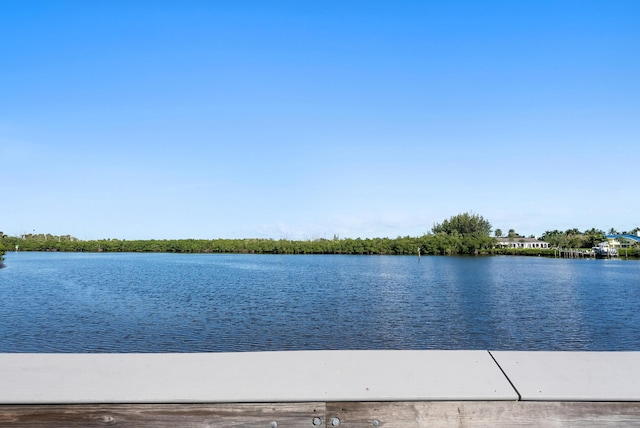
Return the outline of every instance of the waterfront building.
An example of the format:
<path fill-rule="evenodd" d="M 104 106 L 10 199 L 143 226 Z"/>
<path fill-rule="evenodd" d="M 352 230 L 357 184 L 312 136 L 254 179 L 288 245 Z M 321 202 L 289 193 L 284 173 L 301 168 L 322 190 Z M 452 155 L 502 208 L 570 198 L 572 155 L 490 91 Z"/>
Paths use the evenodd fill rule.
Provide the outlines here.
<path fill-rule="evenodd" d="M 502 248 L 538 248 L 536 249 L 545 248 L 550 248 L 549 243 L 535 238 L 511 237 L 497 237 L 497 247 Z"/>

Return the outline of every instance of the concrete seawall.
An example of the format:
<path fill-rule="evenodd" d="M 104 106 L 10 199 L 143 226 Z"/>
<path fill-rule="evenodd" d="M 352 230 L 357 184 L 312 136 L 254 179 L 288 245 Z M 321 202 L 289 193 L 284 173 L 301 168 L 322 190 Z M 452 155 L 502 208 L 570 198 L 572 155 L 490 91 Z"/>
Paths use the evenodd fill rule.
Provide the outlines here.
<path fill-rule="evenodd" d="M 640 352 L 526 352 L 504 351 L 291 351 L 287 352 L 167 354 L 0 354 L 0 423 L 37 420 L 36 415 L 48 418 L 57 411 L 81 416 L 102 415 L 90 420 L 96 423 L 121 421 L 121 426 L 162 425 L 163 419 L 170 426 L 171 417 L 191 415 L 190 426 L 201 426 L 197 414 L 226 425 L 221 414 L 237 418 L 247 417 L 244 426 L 389 426 L 443 426 L 455 421 L 455 426 L 484 426 L 502 421 L 523 424 L 550 420 L 571 425 L 577 420 L 605 423 L 640 425 Z M 133 425 L 126 425 L 126 414 L 154 416 L 150 421 L 136 419 Z M 50 418 L 46 426 L 56 426 Z"/>

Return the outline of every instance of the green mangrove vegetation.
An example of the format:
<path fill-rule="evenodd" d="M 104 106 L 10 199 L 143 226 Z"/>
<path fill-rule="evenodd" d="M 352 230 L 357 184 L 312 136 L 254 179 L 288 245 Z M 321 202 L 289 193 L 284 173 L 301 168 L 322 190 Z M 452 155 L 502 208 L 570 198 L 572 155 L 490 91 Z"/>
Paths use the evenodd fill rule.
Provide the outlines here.
<path fill-rule="evenodd" d="M 40 237 L 4 238 L 5 244 L 12 249 L 16 247 L 21 251 L 58 251 L 81 252 L 162 252 L 185 253 L 247 253 L 270 254 L 375 254 L 406 255 L 417 254 L 419 247 L 421 254 L 473 254 L 475 249 L 483 248 L 487 251 L 491 248 L 484 243 L 492 242 L 492 237 L 479 240 L 466 239 L 458 235 L 450 235 L 438 234 L 419 237 L 375 238 L 320 239 L 299 241 L 294 240 L 254 239 L 189 239 L 167 240 L 130 240 L 108 239 L 83 241 L 79 240 L 70 240 L 44 239 Z"/>
<path fill-rule="evenodd" d="M 500 229 L 496 229 L 493 237 L 491 223 L 480 215 L 468 212 L 453 216 L 440 223 L 434 224 L 430 232 L 418 237 L 407 236 L 394 238 L 341 238 L 304 240 L 272 239 L 202 239 L 142 240 L 107 239 L 93 240 L 80 240 L 69 235 L 60 236 L 48 234 L 26 234 L 16 237 L 0 233 L 0 259 L 4 251 L 121 252 L 214 253 L 296 254 L 411 255 L 476 255 L 480 254 L 509 255 L 555 256 L 554 248 L 589 248 L 605 240 L 605 232 L 594 228 L 581 232 L 577 229 L 546 231 L 539 239 L 549 243 L 551 248 L 498 248 L 496 238 L 504 235 Z M 640 245 L 631 243 L 623 253 L 629 257 L 640 257 Z M 506 236 L 514 239 L 523 238 L 511 228 Z M 624 233 L 635 234 L 640 228 Z M 615 233 L 613 229 L 608 233 Z"/>

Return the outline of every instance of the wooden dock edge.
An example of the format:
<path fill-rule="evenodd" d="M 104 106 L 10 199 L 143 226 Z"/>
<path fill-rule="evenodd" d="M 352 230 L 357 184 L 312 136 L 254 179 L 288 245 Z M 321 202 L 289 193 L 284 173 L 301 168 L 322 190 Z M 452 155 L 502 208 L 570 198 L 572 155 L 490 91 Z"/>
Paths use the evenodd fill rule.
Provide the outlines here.
<path fill-rule="evenodd" d="M 555 427 L 620 427 L 640 425 L 640 402 L 572 402 L 480 401 L 406 401 L 402 402 L 348 402 L 284 403 L 156 404 L 0 405 L 0 426 L 39 428 L 100 427 L 136 428 L 143 427 L 168 428 L 185 427 L 189 428 L 220 427 L 304 428 L 327 427 L 359 428 L 380 427 L 424 428 L 431 427 L 512 427 L 516 426 Z"/>
<path fill-rule="evenodd" d="M 591 426 L 640 426 L 640 352 L 406 351 L 303 351 L 264 353 L 209 354 L 0 354 L 0 426 L 23 427 L 294 427 L 386 427 Z"/>

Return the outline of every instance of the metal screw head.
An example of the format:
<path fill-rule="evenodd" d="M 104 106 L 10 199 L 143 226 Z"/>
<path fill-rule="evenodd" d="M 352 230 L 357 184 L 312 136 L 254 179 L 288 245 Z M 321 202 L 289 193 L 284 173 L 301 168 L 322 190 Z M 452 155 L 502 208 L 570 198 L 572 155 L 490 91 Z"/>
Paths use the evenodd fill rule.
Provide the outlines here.
<path fill-rule="evenodd" d="M 331 419 L 331 425 L 334 427 L 336 427 L 340 425 L 340 419 L 336 417 L 335 417 Z"/>
<path fill-rule="evenodd" d="M 372 426 L 377 427 L 380 425 L 380 421 L 376 419 L 375 418 L 372 422 Z"/>
<path fill-rule="evenodd" d="M 270 427 L 271 428 L 277 428 L 278 425 L 276 421 L 272 421 L 274 422 L 271 422 Z"/>
<path fill-rule="evenodd" d="M 315 426 L 320 426 L 322 423 L 322 421 L 320 417 L 314 417 L 312 421 L 312 424 Z"/>

